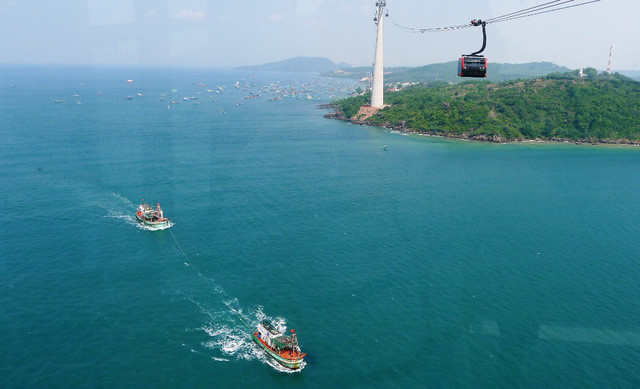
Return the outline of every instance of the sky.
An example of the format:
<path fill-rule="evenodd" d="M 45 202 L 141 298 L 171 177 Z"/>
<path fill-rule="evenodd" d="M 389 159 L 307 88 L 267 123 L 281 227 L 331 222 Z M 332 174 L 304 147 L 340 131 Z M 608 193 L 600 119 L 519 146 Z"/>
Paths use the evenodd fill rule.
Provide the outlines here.
<path fill-rule="evenodd" d="M 0 63 L 19 64 L 50 63 L 65 64 L 165 66 L 202 66 L 222 68 L 266 63 L 299 56 L 323 57 L 357 66 L 372 65 L 375 46 L 375 25 L 373 21 L 376 0 L 33 0 L 0 0 Z M 640 0 L 602 0 L 596 3 L 523 19 L 488 25 L 486 55 L 492 63 L 518 63 L 546 61 L 571 68 L 591 67 L 606 70 L 611 45 L 613 44 L 612 70 L 640 70 L 640 28 Z M 486 19 L 544 3 L 549 0 L 386 0 L 389 17 L 384 20 L 385 66 L 416 66 L 456 60 L 460 55 L 478 50 L 483 43 L 480 27 L 447 32 L 413 34 L 396 26 L 437 27 L 465 24 L 472 19 Z"/>

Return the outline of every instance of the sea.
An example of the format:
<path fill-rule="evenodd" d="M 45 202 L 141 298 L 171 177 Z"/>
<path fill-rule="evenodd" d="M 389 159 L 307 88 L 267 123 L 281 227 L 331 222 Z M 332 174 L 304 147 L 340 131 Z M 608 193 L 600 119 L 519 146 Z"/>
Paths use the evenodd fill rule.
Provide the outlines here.
<path fill-rule="evenodd" d="M 225 388 L 636 388 L 640 385 L 640 147 L 536 143 L 490 144 L 415 135 L 328 119 L 320 105 L 354 92 L 359 83 L 310 74 L 245 72 L 226 69 L 3 65 L 0 72 L 0 388 L 128 387 Z M 250 340 L 250 332 L 265 318 L 287 333 L 294 328 L 306 357 L 303 369 L 291 373 L 270 359 Z M 136 223 L 134 213 L 141 202 L 160 205 L 174 224 L 169 230 L 150 231 Z"/>

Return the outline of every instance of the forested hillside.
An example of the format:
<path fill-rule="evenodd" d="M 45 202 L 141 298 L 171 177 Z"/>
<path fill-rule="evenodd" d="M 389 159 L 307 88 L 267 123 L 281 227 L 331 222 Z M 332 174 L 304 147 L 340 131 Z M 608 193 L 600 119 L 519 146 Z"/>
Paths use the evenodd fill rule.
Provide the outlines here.
<path fill-rule="evenodd" d="M 432 83 L 416 85 L 397 92 L 386 92 L 384 103 L 390 105 L 366 120 L 367 124 L 390 127 L 401 130 L 421 132 L 456 137 L 495 141 L 532 139 L 637 143 L 640 139 L 640 83 L 620 75 L 598 74 L 595 69 L 586 69 L 586 77 L 579 77 L 577 72 L 557 73 L 541 78 L 503 82 L 496 84 L 485 82 L 471 82 L 455 85 L 443 83 Z M 359 108 L 368 102 L 369 94 L 340 100 L 333 105 L 338 109 L 337 116 L 356 121 Z"/>

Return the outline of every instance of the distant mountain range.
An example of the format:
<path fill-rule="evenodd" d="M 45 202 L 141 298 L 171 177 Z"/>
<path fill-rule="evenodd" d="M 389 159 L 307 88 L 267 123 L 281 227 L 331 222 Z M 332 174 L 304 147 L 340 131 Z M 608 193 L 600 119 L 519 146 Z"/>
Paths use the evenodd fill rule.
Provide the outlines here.
<path fill-rule="evenodd" d="M 622 71 L 617 71 L 621 74 L 633 79 L 637 81 L 640 81 L 640 71 L 634 70 L 620 70 Z"/>
<path fill-rule="evenodd" d="M 428 82 L 435 81 L 456 82 L 467 81 L 470 79 L 464 79 L 457 76 L 457 61 L 433 64 L 417 67 L 407 67 L 385 68 L 385 83 L 404 82 Z M 486 80 L 496 82 L 504 81 L 523 78 L 531 78 L 538 77 L 557 72 L 565 72 L 570 71 L 570 69 L 547 62 L 531 62 L 533 63 L 513 64 L 489 63 Z M 340 69 L 336 71 L 324 73 L 325 76 L 342 77 L 360 79 L 366 77 L 372 73 L 372 67 L 356 67 L 358 68 Z"/>
<path fill-rule="evenodd" d="M 358 79 L 370 77 L 373 70 L 372 66 L 362 67 L 353 67 L 345 62 L 335 63 L 328 58 L 318 57 L 296 57 L 266 64 L 249 66 L 241 66 L 234 69 L 241 70 L 262 71 L 307 72 L 318 73 L 324 76 L 331 77 Z M 432 64 L 418 67 L 385 67 L 385 83 L 422 82 L 442 81 L 455 83 L 470 80 L 456 76 L 457 61 Z M 570 69 L 550 62 L 535 62 L 518 64 L 498 63 L 489 63 L 486 80 L 496 82 L 539 77 L 554 73 L 571 71 Z M 640 81 L 640 71 L 618 71 L 623 75 Z"/>
<path fill-rule="evenodd" d="M 320 73 L 337 71 L 339 69 L 346 69 L 351 68 L 351 65 L 344 63 L 335 63 L 328 58 L 316 57 L 297 57 L 269 63 L 259 65 L 237 67 L 234 69 L 241 70 L 264 71 L 300 72 L 316 72 Z"/>

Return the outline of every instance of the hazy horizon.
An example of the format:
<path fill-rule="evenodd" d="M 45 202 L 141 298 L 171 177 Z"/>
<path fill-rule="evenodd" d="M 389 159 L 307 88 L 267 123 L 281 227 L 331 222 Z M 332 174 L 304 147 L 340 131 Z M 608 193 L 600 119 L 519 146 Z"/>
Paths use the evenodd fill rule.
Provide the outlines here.
<path fill-rule="evenodd" d="M 372 63 L 375 40 L 374 1 L 305 0 L 241 1 L 230 3 L 219 0 L 166 1 L 140 0 L 115 0 L 106 4 L 96 0 L 77 1 L 65 0 L 54 3 L 42 3 L 32 0 L 5 0 L 0 5 L 0 63 L 12 65 L 47 64 L 229 68 L 248 65 L 259 65 L 296 57 L 320 57 L 356 66 L 368 66 Z M 486 55 L 492 63 L 549 62 L 572 69 L 591 67 L 601 70 L 606 68 L 609 57 L 609 47 L 614 44 L 612 71 L 640 70 L 640 55 L 630 31 L 635 31 L 637 11 L 631 0 L 604 0 L 595 3 L 523 19 L 488 25 Z M 396 26 L 437 27 L 464 24 L 475 18 L 489 18 L 540 4 L 540 0 L 421 1 L 415 0 L 402 1 L 387 0 L 390 17 L 385 19 L 385 67 L 412 67 L 454 61 L 462 54 L 477 50 L 482 44 L 481 30 L 476 28 L 434 33 L 410 33 Z"/>

